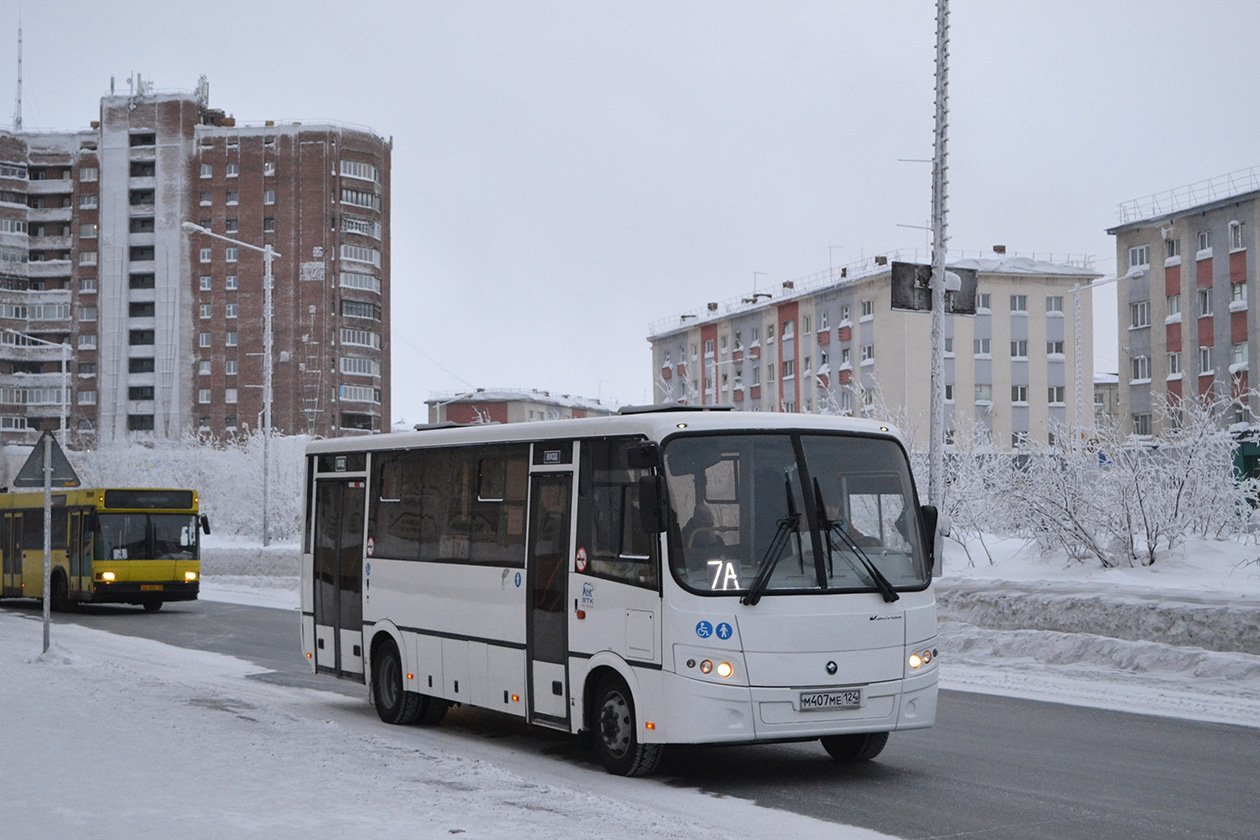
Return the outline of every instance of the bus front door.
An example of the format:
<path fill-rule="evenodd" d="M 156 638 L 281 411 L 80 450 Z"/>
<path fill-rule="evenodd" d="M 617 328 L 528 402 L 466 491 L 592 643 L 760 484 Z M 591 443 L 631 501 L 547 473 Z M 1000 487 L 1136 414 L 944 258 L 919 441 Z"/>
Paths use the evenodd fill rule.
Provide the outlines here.
<path fill-rule="evenodd" d="M 25 595 L 22 588 L 23 580 L 23 559 L 22 538 L 24 529 L 22 514 L 18 512 L 4 514 L 2 531 L 3 535 L 3 543 L 0 549 L 3 554 L 3 589 L 5 595 Z"/>
<path fill-rule="evenodd" d="M 72 600 L 86 599 L 91 594 L 93 577 L 92 570 L 92 544 L 91 517 L 87 512 L 75 510 L 70 513 L 70 541 L 68 555 L 69 574 L 68 589 Z"/>
<path fill-rule="evenodd" d="M 572 472 L 535 473 L 531 476 L 528 559 L 527 649 L 528 671 L 528 703 L 531 722 L 568 727 L 569 716 L 567 676 L 568 638 L 567 588 L 570 548 Z"/>
<path fill-rule="evenodd" d="M 364 522 L 365 482 L 342 479 L 321 479 L 316 482 L 314 549 L 314 586 L 313 599 L 316 669 L 342 677 L 354 677 L 363 675 L 362 634 L 363 534 Z"/>

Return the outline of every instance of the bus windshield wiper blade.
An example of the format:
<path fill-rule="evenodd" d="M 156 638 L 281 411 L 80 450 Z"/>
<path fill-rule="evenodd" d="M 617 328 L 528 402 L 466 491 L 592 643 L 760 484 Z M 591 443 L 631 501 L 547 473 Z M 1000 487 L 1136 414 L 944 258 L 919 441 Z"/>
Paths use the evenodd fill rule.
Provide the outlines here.
<path fill-rule="evenodd" d="M 785 488 L 788 512 L 787 516 L 778 522 L 776 531 L 758 567 L 758 573 L 751 587 L 741 599 L 742 604 L 751 606 L 758 603 L 769 583 L 771 577 L 788 544 L 790 533 L 795 532 L 799 543 L 800 537 L 798 529 L 800 514 L 796 508 L 790 478 L 785 471 Z"/>
<path fill-rule="evenodd" d="M 851 566 L 860 574 L 864 571 L 887 603 L 899 600 L 899 596 L 891 584 L 869 557 L 846 531 L 843 520 L 832 522 L 826 518 L 823 500 L 819 484 L 816 478 L 814 484 L 815 497 L 821 528 L 828 536 L 827 548 L 830 554 L 838 552 L 847 559 Z M 831 538 L 833 535 L 838 536 L 852 552 L 853 557 L 848 556 L 844 551 L 836 548 Z M 853 556 L 862 564 L 860 569 Z"/>

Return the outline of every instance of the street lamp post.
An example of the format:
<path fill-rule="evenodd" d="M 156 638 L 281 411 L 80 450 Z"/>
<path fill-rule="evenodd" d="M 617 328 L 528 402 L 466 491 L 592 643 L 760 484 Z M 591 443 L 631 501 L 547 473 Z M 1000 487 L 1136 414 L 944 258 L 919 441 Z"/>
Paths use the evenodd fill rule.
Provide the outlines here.
<path fill-rule="evenodd" d="M 272 291 L 273 284 L 272 259 L 283 256 L 269 245 L 258 246 L 215 233 L 199 225 L 185 221 L 181 227 L 188 233 L 200 233 L 242 247 L 262 253 L 264 262 L 263 285 L 264 289 L 263 380 L 263 513 L 262 540 L 263 546 L 268 546 L 270 541 L 269 520 L 269 441 L 272 429 L 272 413 L 273 391 L 272 387 L 273 367 Z"/>

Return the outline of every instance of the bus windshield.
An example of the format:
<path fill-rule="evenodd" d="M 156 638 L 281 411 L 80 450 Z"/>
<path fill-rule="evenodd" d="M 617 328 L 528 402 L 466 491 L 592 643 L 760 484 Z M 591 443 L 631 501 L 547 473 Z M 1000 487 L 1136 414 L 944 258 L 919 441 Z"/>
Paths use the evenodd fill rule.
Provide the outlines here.
<path fill-rule="evenodd" d="M 154 559 L 194 560 L 198 558 L 198 524 L 196 516 L 189 514 L 111 513 L 99 515 L 100 557 L 106 560 Z"/>
<path fill-rule="evenodd" d="M 811 592 L 879 592 L 889 601 L 897 599 L 896 589 L 920 589 L 930 581 L 909 469 L 903 450 L 893 440 L 837 434 L 742 433 L 674 437 L 665 446 L 665 465 L 672 515 L 670 532 L 671 562 L 676 580 L 693 592 L 739 596 L 749 605 L 764 595 Z"/>

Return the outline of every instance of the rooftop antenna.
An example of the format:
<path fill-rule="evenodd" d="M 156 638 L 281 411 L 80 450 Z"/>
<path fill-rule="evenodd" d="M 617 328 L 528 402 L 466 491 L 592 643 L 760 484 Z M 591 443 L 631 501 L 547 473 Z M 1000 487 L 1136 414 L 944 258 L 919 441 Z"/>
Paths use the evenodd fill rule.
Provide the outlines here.
<path fill-rule="evenodd" d="M 18 64 L 14 119 L 13 125 L 15 131 L 22 131 L 22 37 L 21 8 L 19 3 L 18 49 L 17 54 Z"/>

